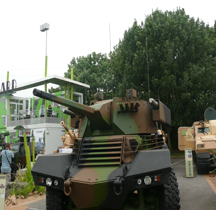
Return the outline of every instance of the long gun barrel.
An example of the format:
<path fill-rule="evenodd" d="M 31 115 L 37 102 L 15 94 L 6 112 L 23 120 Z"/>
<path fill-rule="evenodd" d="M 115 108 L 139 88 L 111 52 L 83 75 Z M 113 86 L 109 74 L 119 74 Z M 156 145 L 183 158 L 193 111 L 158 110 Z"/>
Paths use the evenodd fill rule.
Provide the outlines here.
<path fill-rule="evenodd" d="M 53 102 L 61 104 L 68 107 L 75 113 L 81 115 L 87 116 L 92 116 L 94 114 L 95 110 L 94 108 L 78 103 L 64 98 L 53 95 L 54 94 L 47 93 L 43 91 L 39 90 L 35 88 L 33 91 L 33 95 Z"/>
<path fill-rule="evenodd" d="M 69 115 L 73 118 L 75 118 L 76 114 L 73 112 L 67 109 L 62 109 L 63 113 Z"/>

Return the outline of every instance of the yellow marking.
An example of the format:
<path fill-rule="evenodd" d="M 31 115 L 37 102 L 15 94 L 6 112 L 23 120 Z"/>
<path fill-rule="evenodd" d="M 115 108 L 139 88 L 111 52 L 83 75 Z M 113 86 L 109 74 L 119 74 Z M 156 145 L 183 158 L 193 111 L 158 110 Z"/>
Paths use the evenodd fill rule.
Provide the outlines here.
<path fill-rule="evenodd" d="M 205 175 L 204 176 L 213 190 L 215 193 L 216 195 L 216 172 L 215 172 Z"/>

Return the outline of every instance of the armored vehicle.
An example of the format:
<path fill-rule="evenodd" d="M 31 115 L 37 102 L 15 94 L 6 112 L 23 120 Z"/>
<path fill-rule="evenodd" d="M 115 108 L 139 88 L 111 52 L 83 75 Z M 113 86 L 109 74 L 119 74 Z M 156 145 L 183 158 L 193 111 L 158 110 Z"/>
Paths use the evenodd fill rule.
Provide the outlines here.
<path fill-rule="evenodd" d="M 213 108 L 209 108 L 205 110 L 204 115 L 205 120 L 204 121 L 202 120 L 194 122 L 192 126 L 190 127 L 179 127 L 178 132 L 178 144 L 179 150 L 184 151 L 185 148 L 191 148 L 193 152 L 193 156 L 195 164 L 196 164 L 197 172 L 199 174 L 207 174 L 209 173 L 211 164 L 215 165 L 216 161 L 216 156 L 215 158 L 216 150 L 216 112 Z"/>
<path fill-rule="evenodd" d="M 94 103 L 90 106 L 83 105 L 36 89 L 33 89 L 33 95 L 61 104 L 69 108 L 64 112 L 74 117 L 71 121 L 73 127 L 78 129 L 78 133 L 68 130 L 68 133 L 62 138 L 67 152 L 71 149 L 72 153 L 64 153 L 64 150 L 60 148 L 54 154 L 39 156 L 35 164 L 32 169 L 32 173 L 35 184 L 46 187 L 46 205 L 48 210 L 55 209 L 111 209 L 176 210 L 180 209 L 179 200 L 180 202 L 177 179 L 171 166 L 170 153 L 165 141 L 165 136 L 162 132 L 157 130 L 157 124 L 171 125 L 171 116 L 170 111 L 161 101 L 150 99 L 150 101 L 138 100 L 136 91 L 133 89 L 126 90 L 126 98 L 121 98 L 115 97 L 111 100 L 102 100 L 102 94 L 96 93 Z"/>

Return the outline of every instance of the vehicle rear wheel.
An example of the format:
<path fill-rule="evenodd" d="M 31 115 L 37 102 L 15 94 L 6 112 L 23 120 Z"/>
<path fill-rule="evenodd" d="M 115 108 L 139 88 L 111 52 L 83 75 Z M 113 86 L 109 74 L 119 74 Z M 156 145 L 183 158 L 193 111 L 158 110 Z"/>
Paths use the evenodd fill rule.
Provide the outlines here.
<path fill-rule="evenodd" d="M 63 191 L 58 190 L 50 188 L 51 187 L 47 187 L 46 190 L 46 209 L 49 210 L 54 210 L 52 209 L 59 210 L 64 210 L 66 209 L 66 205 L 68 197 L 65 196 L 63 192 Z"/>
<path fill-rule="evenodd" d="M 160 203 L 159 201 L 160 210 L 178 210 L 180 209 L 180 205 L 179 202 L 180 202 L 178 186 L 177 179 L 176 177 L 173 169 L 171 169 L 170 175 L 167 183 L 162 186 L 159 190 L 160 191 L 159 196 L 160 196 L 159 199 Z"/>

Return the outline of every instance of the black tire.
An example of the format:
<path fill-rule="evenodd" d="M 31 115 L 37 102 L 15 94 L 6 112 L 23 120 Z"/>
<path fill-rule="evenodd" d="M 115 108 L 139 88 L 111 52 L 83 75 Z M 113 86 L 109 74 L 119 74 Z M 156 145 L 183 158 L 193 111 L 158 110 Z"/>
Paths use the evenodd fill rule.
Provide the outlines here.
<path fill-rule="evenodd" d="M 173 170 L 172 168 L 167 183 L 163 185 L 158 187 L 154 187 L 146 189 L 143 190 L 144 200 L 144 201 L 146 208 L 144 209 L 149 209 L 154 210 L 152 209 L 165 210 L 179 210 L 180 206 L 179 202 L 180 202 L 178 186 L 177 179 Z M 127 197 L 124 205 L 122 209 L 122 210 L 129 209 L 140 209 L 139 204 L 139 198 L 137 193 L 129 193 Z M 150 199 L 147 198 L 149 197 Z"/>
<path fill-rule="evenodd" d="M 171 169 L 170 175 L 167 183 L 163 185 L 160 189 L 160 203 L 159 201 L 160 208 L 158 209 L 163 210 L 179 210 L 180 208 L 180 203 L 179 205 L 180 200 L 178 186 L 177 179 L 176 177 L 173 169 Z"/>
<path fill-rule="evenodd" d="M 67 209 L 66 206 L 68 198 L 69 197 L 66 197 L 64 193 L 63 192 L 63 191 L 58 190 L 50 188 L 51 187 L 47 187 L 46 190 L 46 210 L 63 210 Z"/>

